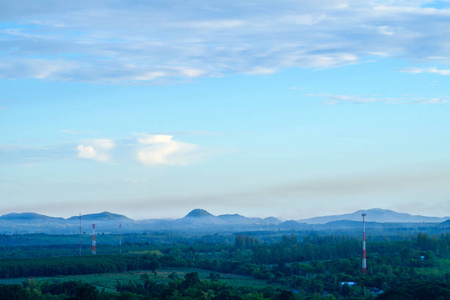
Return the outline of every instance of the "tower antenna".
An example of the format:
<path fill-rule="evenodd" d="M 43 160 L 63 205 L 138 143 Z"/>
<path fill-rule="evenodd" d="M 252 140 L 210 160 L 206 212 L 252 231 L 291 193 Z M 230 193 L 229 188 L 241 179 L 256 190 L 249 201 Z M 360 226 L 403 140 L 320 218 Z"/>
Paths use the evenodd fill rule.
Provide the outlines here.
<path fill-rule="evenodd" d="M 120 231 L 119 242 L 119 252 L 122 253 L 121 249 L 122 245 L 122 231 L 121 227 L 122 229 L 122 224 L 120 223 L 119 227 Z"/>
<path fill-rule="evenodd" d="M 95 224 L 92 224 L 93 229 L 92 244 L 92 254 L 95 255 L 96 253 L 96 247 L 95 232 Z"/>
<path fill-rule="evenodd" d="M 363 242 L 362 249 L 363 251 L 362 256 L 363 254 L 362 261 L 362 273 L 365 274 L 367 273 L 367 268 L 366 255 L 365 232 L 365 216 L 367 215 L 366 213 L 362 213 L 363 221 Z"/>
<path fill-rule="evenodd" d="M 81 231 L 81 212 L 79 215 L 79 256 L 81 256 L 81 236 L 82 238 Z"/>

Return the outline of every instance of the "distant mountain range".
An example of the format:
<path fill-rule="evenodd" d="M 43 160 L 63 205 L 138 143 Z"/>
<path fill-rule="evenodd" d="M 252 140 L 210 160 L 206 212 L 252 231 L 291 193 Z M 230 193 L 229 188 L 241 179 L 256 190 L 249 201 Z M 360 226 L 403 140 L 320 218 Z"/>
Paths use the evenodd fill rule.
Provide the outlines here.
<path fill-rule="evenodd" d="M 361 213 L 367 213 L 366 220 L 368 222 L 375 222 L 384 223 L 388 222 L 399 223 L 406 223 L 429 222 L 443 222 L 450 218 L 450 217 L 438 218 L 440 217 L 432 217 L 417 215 L 412 215 L 405 213 L 399 213 L 391 210 L 387 210 L 376 208 L 372 209 L 366 210 L 359 210 L 353 213 L 339 215 L 323 216 L 305 219 L 298 220 L 298 222 L 302 222 L 310 224 L 323 224 L 334 221 L 340 221 L 344 220 L 355 221 L 361 221 L 362 219 Z"/>
<path fill-rule="evenodd" d="M 18 221 L 29 222 L 40 221 L 61 220 L 61 221 L 65 219 L 61 218 L 57 218 L 35 213 L 30 213 L 26 212 L 28 213 L 14 213 L 6 214 L 0 217 L 1 220 Z"/>
<path fill-rule="evenodd" d="M 271 231 L 290 230 L 329 231 L 355 228 L 359 230 L 362 220 L 361 213 L 367 213 L 366 220 L 369 227 L 379 228 L 407 226 L 401 224 L 420 224 L 425 223 L 434 226 L 441 223 L 449 227 L 450 217 L 442 218 L 413 215 L 375 208 L 377 209 L 360 210 L 350 214 L 317 217 L 308 219 L 284 221 L 274 217 L 262 218 L 251 218 L 236 214 L 226 214 L 216 216 L 202 209 L 194 209 L 181 219 L 163 219 L 133 220 L 123 215 L 106 212 L 83 215 L 81 219 L 83 231 L 90 232 L 92 224 L 95 223 L 97 232 L 117 233 L 119 224 L 123 224 L 123 232 L 139 232 L 160 231 L 201 233 L 214 232 L 234 232 L 267 230 Z M 0 233 L 8 234 L 17 233 L 30 233 L 73 234 L 79 230 L 79 216 L 74 216 L 66 219 L 57 217 L 51 217 L 34 213 L 10 213 L 0 217 Z M 419 225 L 407 225 L 417 227 Z"/>
<path fill-rule="evenodd" d="M 35 213 L 27 212 L 25 213 L 13 213 L 7 214 L 0 216 L 0 220 L 12 221 L 16 222 L 20 221 L 25 222 L 39 222 L 37 221 L 48 222 L 53 221 L 58 222 L 79 220 L 79 216 L 74 216 L 66 219 L 59 217 L 52 217 Z M 83 220 L 101 221 L 122 220 L 128 220 L 132 221 L 133 220 L 125 216 L 108 212 L 104 212 L 100 213 L 83 215 Z"/>
<path fill-rule="evenodd" d="M 83 220 L 96 221 L 109 221 L 118 220 L 131 221 L 133 220 L 123 215 L 111 213 L 105 211 L 105 212 L 94 214 L 87 214 L 82 216 Z M 69 218 L 67 219 L 69 220 L 79 220 L 79 216 L 74 216 Z"/>
<path fill-rule="evenodd" d="M 283 222 L 275 217 L 261 218 L 251 218 L 247 217 L 237 214 L 227 214 L 215 216 L 205 210 L 201 209 L 194 209 L 181 220 L 187 220 L 190 222 L 207 223 L 230 224 L 245 224 L 270 225 L 279 224 Z"/>

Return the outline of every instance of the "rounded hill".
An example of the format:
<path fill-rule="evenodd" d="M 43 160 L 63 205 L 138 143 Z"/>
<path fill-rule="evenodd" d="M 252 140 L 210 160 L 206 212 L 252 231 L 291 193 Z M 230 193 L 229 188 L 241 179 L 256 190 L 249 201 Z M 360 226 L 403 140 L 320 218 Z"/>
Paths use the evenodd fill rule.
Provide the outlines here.
<path fill-rule="evenodd" d="M 185 216 L 186 217 L 200 218 L 209 217 L 213 217 L 215 216 L 211 214 L 205 210 L 201 209 L 194 209 Z"/>

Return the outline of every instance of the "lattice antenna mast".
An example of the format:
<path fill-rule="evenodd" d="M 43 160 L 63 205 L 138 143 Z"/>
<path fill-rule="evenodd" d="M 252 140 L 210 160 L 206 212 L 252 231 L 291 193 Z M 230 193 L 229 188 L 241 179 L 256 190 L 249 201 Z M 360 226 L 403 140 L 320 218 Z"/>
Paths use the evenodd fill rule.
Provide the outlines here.
<path fill-rule="evenodd" d="M 122 224 L 120 223 L 119 227 L 120 231 L 119 242 L 119 252 L 122 253 L 121 249 L 122 247 Z"/>
<path fill-rule="evenodd" d="M 81 224 L 81 212 L 79 215 L 79 256 L 81 256 L 81 241 L 82 237 Z"/>
<path fill-rule="evenodd" d="M 365 274 L 367 273 L 367 269 L 366 252 L 366 247 L 365 240 L 366 242 L 365 235 L 365 219 L 366 213 L 362 213 L 363 221 L 363 242 L 362 249 L 363 251 L 362 256 L 363 254 L 362 261 L 362 273 Z"/>
<path fill-rule="evenodd" d="M 95 224 L 92 225 L 93 229 L 92 244 L 92 254 L 95 255 L 96 253 L 96 246 L 95 231 Z"/>

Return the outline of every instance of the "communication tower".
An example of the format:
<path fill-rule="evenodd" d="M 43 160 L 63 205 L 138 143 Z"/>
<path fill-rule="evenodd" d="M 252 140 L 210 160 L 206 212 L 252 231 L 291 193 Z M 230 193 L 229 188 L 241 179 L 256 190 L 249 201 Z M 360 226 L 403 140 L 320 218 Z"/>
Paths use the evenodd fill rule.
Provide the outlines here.
<path fill-rule="evenodd" d="M 80 222 L 79 226 L 80 224 L 79 229 L 79 256 L 81 256 L 81 239 L 82 235 L 81 226 L 81 212 L 79 215 L 79 224 Z"/>
<path fill-rule="evenodd" d="M 363 240 L 362 249 L 363 251 L 362 256 L 363 254 L 362 261 L 362 273 L 365 274 L 367 273 L 367 269 L 366 254 L 365 234 L 365 219 L 366 213 L 362 213 L 363 221 Z"/>
<path fill-rule="evenodd" d="M 119 242 L 119 251 L 121 254 L 122 240 L 122 231 L 121 227 L 122 229 L 122 224 L 120 223 L 119 227 L 120 231 Z"/>
<path fill-rule="evenodd" d="M 95 255 L 96 253 L 96 246 L 95 231 L 95 224 L 92 225 L 93 229 L 92 244 L 92 254 Z"/>

